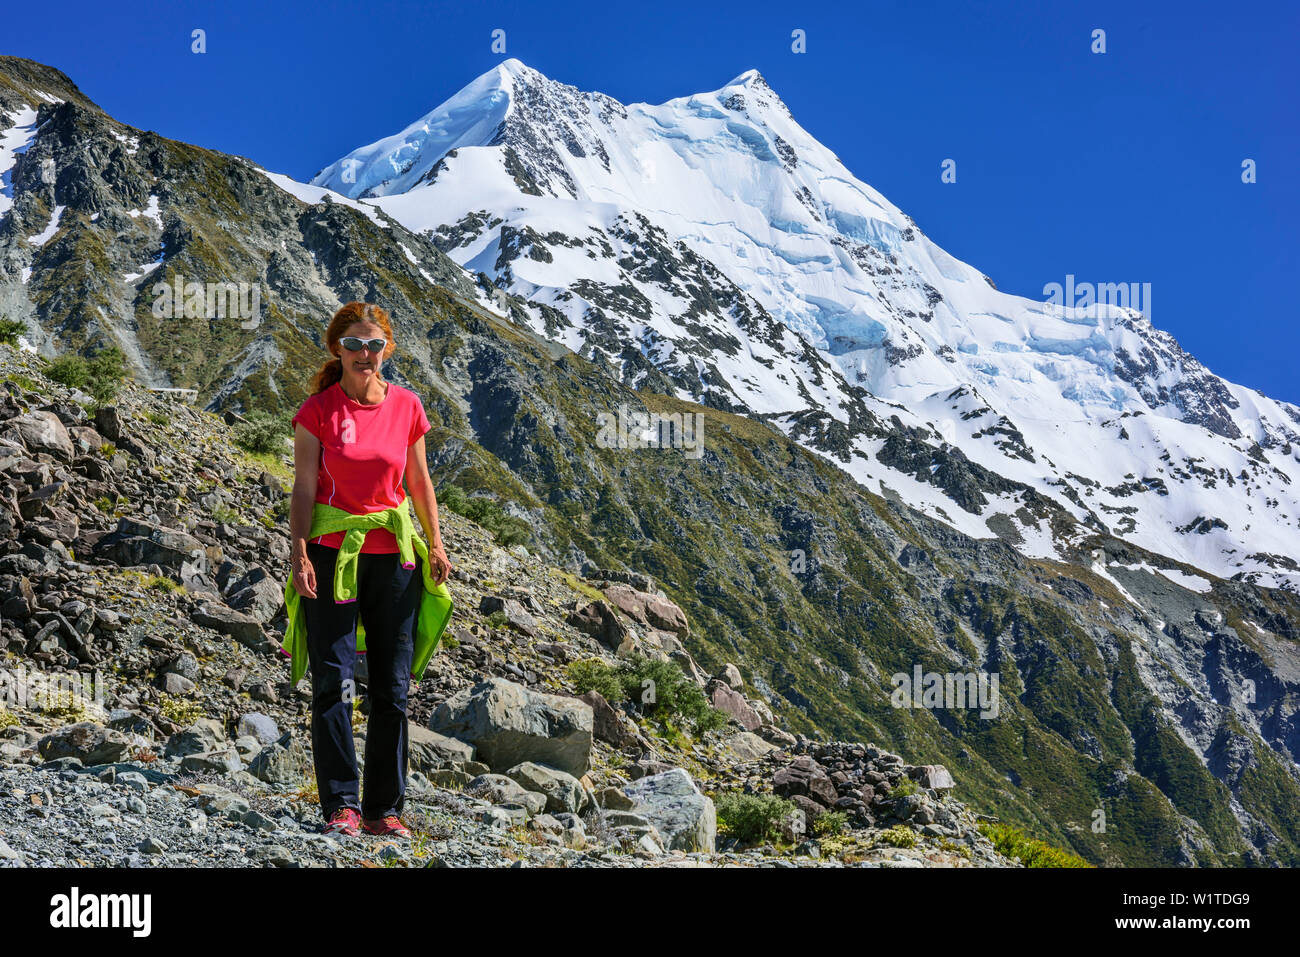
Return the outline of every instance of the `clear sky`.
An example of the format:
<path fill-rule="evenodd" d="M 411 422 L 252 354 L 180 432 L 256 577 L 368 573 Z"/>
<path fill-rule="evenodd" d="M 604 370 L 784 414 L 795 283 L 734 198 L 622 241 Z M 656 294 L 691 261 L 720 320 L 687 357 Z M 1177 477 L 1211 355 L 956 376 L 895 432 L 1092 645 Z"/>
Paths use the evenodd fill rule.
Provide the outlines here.
<path fill-rule="evenodd" d="M 1291 295 L 1300 273 L 1297 228 L 1300 218 L 1300 3 L 1284 0 L 1243 3 L 1041 0 L 863 0 L 855 3 L 551 2 L 229 2 L 218 3 L 11 3 L 0 21 L 0 51 L 57 66 L 111 115 L 136 127 L 252 159 L 267 168 L 304 180 L 351 149 L 397 131 L 509 55 L 555 79 L 629 102 L 656 102 L 718 87 L 750 67 L 759 69 L 802 125 L 863 179 L 912 216 L 933 240 L 990 276 L 1001 289 L 1041 300 L 1050 282 L 1150 282 L 1152 319 L 1219 375 L 1300 404 L 1300 311 Z M 191 30 L 206 30 L 206 54 L 191 53 Z M 956 162 L 956 183 L 940 182 L 945 159 Z M 1245 159 L 1255 160 L 1257 183 L 1241 182 Z M 506 53 L 491 51 L 493 30 L 505 30 Z M 1092 53 L 1094 29 L 1105 30 L 1105 53 Z M 796 29 L 805 31 L 806 53 L 791 50 Z"/>

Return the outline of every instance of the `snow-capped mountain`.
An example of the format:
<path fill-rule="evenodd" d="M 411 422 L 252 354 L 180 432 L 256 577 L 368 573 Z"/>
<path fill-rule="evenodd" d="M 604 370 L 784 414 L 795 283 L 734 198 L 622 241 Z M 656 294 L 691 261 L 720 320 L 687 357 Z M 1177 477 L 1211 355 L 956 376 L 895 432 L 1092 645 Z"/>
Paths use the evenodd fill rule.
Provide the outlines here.
<path fill-rule="evenodd" d="M 1135 309 L 1123 305 L 1051 304 L 1000 293 L 986 276 L 931 243 L 912 220 L 801 128 L 767 82 L 752 69 L 718 89 L 654 105 L 626 104 L 553 81 L 512 58 L 484 74 L 405 130 L 347 155 L 315 175 L 312 184 L 372 202 L 413 232 L 425 234 L 464 267 L 528 301 L 533 329 L 582 353 L 608 357 L 631 383 L 772 420 L 801 442 L 831 456 L 860 481 L 980 537 L 1002 536 L 1033 557 L 1058 557 L 1091 531 L 1107 531 L 1212 574 L 1296 589 L 1300 576 L 1300 409 L 1217 377 Z M 1042 496 L 1074 516 L 1079 524 L 1055 522 Z M 1202 590 L 1207 580 L 1169 570 L 1179 583 Z"/>

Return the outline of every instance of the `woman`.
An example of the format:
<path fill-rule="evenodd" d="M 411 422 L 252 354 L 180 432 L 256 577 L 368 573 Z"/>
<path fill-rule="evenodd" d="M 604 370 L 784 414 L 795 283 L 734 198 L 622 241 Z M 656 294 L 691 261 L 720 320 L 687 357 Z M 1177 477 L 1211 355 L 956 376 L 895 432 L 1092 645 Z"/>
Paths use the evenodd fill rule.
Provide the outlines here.
<path fill-rule="evenodd" d="M 351 301 L 335 313 L 326 332 L 326 348 L 335 356 L 316 373 L 309 396 L 295 416 L 295 474 L 290 517 L 295 604 L 290 619 L 301 611 L 312 682 L 312 738 L 320 803 L 328 833 L 410 836 L 401 821 L 408 761 L 407 706 L 417 615 L 430 580 L 441 588 L 452 568 L 441 541 L 436 500 L 426 463 L 424 434 L 431 427 L 418 395 L 381 377 L 381 363 L 396 350 L 389 318 L 381 307 Z M 360 798 L 352 726 L 359 611 L 363 626 L 370 708 L 365 748 L 364 789 Z M 426 570 L 417 553 L 409 566 L 399 559 L 410 550 L 411 525 L 402 487 L 403 476 L 428 543 Z M 405 523 L 311 536 L 323 525 L 354 530 L 367 514 L 384 513 L 385 520 L 400 513 Z M 409 537 L 401 543 L 391 529 L 401 529 Z M 343 604 L 340 594 L 355 595 Z M 356 540 L 365 535 L 357 555 Z"/>

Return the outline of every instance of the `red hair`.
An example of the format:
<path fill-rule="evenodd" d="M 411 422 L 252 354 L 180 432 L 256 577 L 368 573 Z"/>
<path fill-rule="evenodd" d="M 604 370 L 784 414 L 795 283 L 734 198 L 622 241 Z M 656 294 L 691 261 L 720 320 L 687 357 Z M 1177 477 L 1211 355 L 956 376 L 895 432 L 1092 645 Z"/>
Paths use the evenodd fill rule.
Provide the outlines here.
<path fill-rule="evenodd" d="M 357 302 L 349 302 L 340 308 L 331 319 L 326 332 L 326 349 L 332 354 L 347 328 L 357 322 L 368 321 L 379 325 L 384 331 L 388 344 L 381 356 L 381 360 L 389 358 L 395 350 L 394 338 L 388 313 L 379 305 Z M 311 394 L 318 394 L 342 379 L 342 363 L 340 358 L 336 357 L 323 364 L 313 377 L 310 388 Z"/>

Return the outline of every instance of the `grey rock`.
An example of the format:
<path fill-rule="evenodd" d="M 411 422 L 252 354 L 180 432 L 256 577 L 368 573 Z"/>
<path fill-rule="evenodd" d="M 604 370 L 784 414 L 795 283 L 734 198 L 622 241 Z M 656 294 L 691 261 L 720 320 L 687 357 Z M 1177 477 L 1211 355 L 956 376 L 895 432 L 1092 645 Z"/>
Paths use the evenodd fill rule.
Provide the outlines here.
<path fill-rule="evenodd" d="M 84 765 L 104 764 L 122 760 L 131 752 L 133 746 L 130 738 L 122 732 L 89 722 L 80 722 L 62 728 L 41 738 L 38 743 L 38 750 L 46 762 L 67 757 L 77 758 Z"/>
<path fill-rule="evenodd" d="M 410 767 L 427 774 L 443 768 L 454 762 L 471 762 L 476 751 L 473 746 L 463 741 L 453 738 L 414 724 L 408 724 L 408 748 Z"/>
<path fill-rule="evenodd" d="M 264 745 L 270 744 L 278 740 L 281 735 L 280 729 L 275 721 L 267 715 L 256 712 L 250 712 L 240 716 L 237 723 L 236 732 L 240 737 L 251 735 Z"/>
<path fill-rule="evenodd" d="M 222 749 L 185 755 L 181 762 L 181 771 L 208 772 L 218 774 L 232 774 L 243 769 L 243 764 L 233 746 Z"/>
<path fill-rule="evenodd" d="M 716 812 L 712 800 L 700 792 L 685 769 L 675 768 L 663 773 L 644 777 L 626 786 L 623 791 L 634 800 L 633 812 L 640 814 L 649 820 L 663 839 L 666 848 L 690 851 L 714 851 L 716 839 Z"/>
<path fill-rule="evenodd" d="M 542 793 L 546 798 L 546 811 L 578 813 L 586 807 L 587 799 L 581 783 L 573 776 L 562 771 L 532 762 L 523 762 L 507 771 L 506 775 L 529 791 Z"/>
<path fill-rule="evenodd" d="M 496 771 L 503 771 L 525 761 L 544 763 L 580 778 L 589 768 L 593 721 L 592 708 L 578 699 L 536 692 L 502 678 L 491 678 L 458 693 L 438 706 L 430 721 L 430 729 L 475 745 L 477 757 Z"/>

